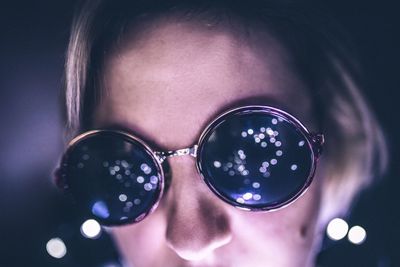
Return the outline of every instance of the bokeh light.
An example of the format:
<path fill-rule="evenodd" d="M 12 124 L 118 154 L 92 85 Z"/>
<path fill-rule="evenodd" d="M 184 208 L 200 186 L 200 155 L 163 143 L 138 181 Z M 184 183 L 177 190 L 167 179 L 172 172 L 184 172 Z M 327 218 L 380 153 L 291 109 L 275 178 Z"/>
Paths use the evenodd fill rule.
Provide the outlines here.
<path fill-rule="evenodd" d="M 96 220 L 92 219 L 87 219 L 82 225 L 80 229 L 83 236 L 87 238 L 94 239 L 98 238 L 101 234 L 101 227 L 99 223 Z"/>
<path fill-rule="evenodd" d="M 336 218 L 332 220 L 331 220 L 328 225 L 326 231 L 329 238 L 336 241 L 343 239 L 346 235 L 348 231 L 349 227 L 347 223 L 347 222 L 340 218 Z"/>
<path fill-rule="evenodd" d="M 348 240 L 352 243 L 358 245 L 362 244 L 366 239 L 366 231 L 363 227 L 356 225 L 358 226 L 354 226 L 349 230 L 348 235 Z"/>
<path fill-rule="evenodd" d="M 59 238 L 53 238 L 49 240 L 46 245 L 46 249 L 49 255 L 55 258 L 59 259 L 65 256 L 67 252 L 67 251 L 66 247 L 63 241 Z"/>

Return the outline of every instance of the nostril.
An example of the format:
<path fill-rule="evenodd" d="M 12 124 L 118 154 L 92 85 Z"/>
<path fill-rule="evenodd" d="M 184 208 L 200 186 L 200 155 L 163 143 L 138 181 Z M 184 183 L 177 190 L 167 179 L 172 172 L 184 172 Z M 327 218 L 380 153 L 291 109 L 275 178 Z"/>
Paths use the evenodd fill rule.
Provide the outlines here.
<path fill-rule="evenodd" d="M 177 255 L 183 259 L 190 261 L 196 261 L 201 260 L 205 258 L 209 255 L 215 250 L 229 243 L 231 239 L 231 235 L 226 232 L 214 232 L 212 236 L 203 234 L 205 233 L 204 229 L 194 228 L 193 227 L 192 231 L 185 233 L 180 229 L 176 232 L 171 232 L 167 233 L 167 244 Z"/>
<path fill-rule="evenodd" d="M 195 247 L 187 246 L 183 246 L 179 247 L 174 245 L 170 243 L 168 244 L 171 249 L 181 258 L 188 261 L 199 261 L 203 259 L 212 254 L 213 251 L 225 245 L 230 242 L 231 238 L 230 236 L 226 236 L 224 239 L 214 240 L 213 242 L 209 242 L 206 246 L 193 246 Z"/>
<path fill-rule="evenodd" d="M 166 236 L 168 246 L 180 257 L 186 260 L 197 261 L 202 259 L 209 255 L 215 250 L 229 243 L 232 238 L 228 216 L 224 212 L 222 208 L 211 203 L 212 199 L 198 201 L 196 207 L 187 209 L 184 204 L 178 204 L 169 212 Z"/>

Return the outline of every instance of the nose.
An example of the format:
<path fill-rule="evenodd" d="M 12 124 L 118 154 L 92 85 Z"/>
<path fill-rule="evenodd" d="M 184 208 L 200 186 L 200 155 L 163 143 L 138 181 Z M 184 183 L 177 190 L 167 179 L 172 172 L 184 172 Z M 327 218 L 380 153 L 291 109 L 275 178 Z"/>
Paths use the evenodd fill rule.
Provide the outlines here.
<path fill-rule="evenodd" d="M 186 260 L 195 261 L 200 260 L 211 254 L 215 250 L 229 243 L 232 237 L 231 233 L 228 209 L 217 197 L 213 195 L 202 180 L 196 169 L 194 159 L 189 156 L 174 158 L 169 160 L 172 174 L 172 180 L 171 185 L 167 193 L 167 201 L 166 210 L 167 222 L 166 235 L 167 245 L 180 257 Z"/>

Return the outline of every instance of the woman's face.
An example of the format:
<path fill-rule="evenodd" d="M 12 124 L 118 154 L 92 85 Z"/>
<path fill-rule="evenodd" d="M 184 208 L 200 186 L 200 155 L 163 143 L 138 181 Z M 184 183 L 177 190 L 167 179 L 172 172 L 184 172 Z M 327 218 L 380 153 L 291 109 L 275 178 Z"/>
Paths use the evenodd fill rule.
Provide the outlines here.
<path fill-rule="evenodd" d="M 253 30 L 240 34 L 226 27 L 192 22 L 178 22 L 160 19 L 147 24 L 144 30 L 133 30 L 106 56 L 103 75 L 103 97 L 95 112 L 95 127 L 103 127 L 119 125 L 155 145 L 155 149 L 170 150 L 188 147 L 196 143 L 202 131 L 210 121 L 223 111 L 243 104 L 263 104 L 275 106 L 291 113 L 299 119 L 311 130 L 316 130 L 311 115 L 311 103 L 306 86 L 296 73 L 288 53 L 270 34 L 259 30 Z M 223 202 L 210 191 L 197 172 L 194 158 L 190 156 L 168 158 L 171 175 L 171 183 L 155 212 L 139 223 L 111 229 L 125 261 L 136 267 L 201 266 L 230 267 L 234 266 L 253 267 L 286 267 L 311 266 L 314 254 L 315 228 L 319 207 L 320 195 L 321 165 L 317 170 L 315 179 L 308 192 L 291 205 L 275 212 L 250 212 L 237 209 Z"/>

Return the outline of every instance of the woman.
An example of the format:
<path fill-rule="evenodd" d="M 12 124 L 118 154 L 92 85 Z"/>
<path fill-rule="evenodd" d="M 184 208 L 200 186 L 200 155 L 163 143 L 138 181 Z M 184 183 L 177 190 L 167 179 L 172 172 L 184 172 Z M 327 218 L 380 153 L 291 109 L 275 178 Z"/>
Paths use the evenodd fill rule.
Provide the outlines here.
<path fill-rule="evenodd" d="M 379 127 L 360 92 L 358 70 L 344 37 L 330 21 L 314 12 L 308 6 L 284 1 L 176 1 L 87 1 L 78 12 L 74 21 L 67 55 L 65 84 L 67 137 L 83 133 L 72 141 L 64 158 L 59 183 L 77 196 L 88 213 L 108 225 L 128 266 L 312 266 L 320 245 L 322 229 L 329 218 L 345 214 L 356 194 L 384 169 L 386 158 L 385 144 Z M 253 163 L 241 148 L 256 145 L 277 156 L 262 163 L 256 176 L 243 162 Z M 270 122 L 270 128 L 237 128 L 242 117 L 246 125 L 257 125 L 257 115 Z M 145 163 L 139 164 L 141 169 L 133 174 L 134 160 L 128 156 L 139 150 Z M 107 173 L 100 176 L 95 170 L 94 161 L 101 163 Z M 309 150 L 299 156 L 290 143 L 295 141 L 298 146 Z M 306 174 L 296 176 L 300 181 L 297 186 L 288 176 L 304 170 Z M 270 186 L 263 193 L 279 196 L 266 200 L 260 192 L 263 186 Z M 223 159 L 221 150 L 235 145 Z M 289 164 L 287 170 L 273 169 L 280 164 Z M 139 187 L 142 199 L 130 193 Z M 114 178 L 112 184 L 104 182 L 109 176 Z M 286 156 L 293 160 L 290 164 L 284 161 Z M 136 206 L 142 210 L 131 213 Z M 115 205 L 122 205 L 119 212 Z M 297 159 L 302 164 L 293 164 Z"/>

